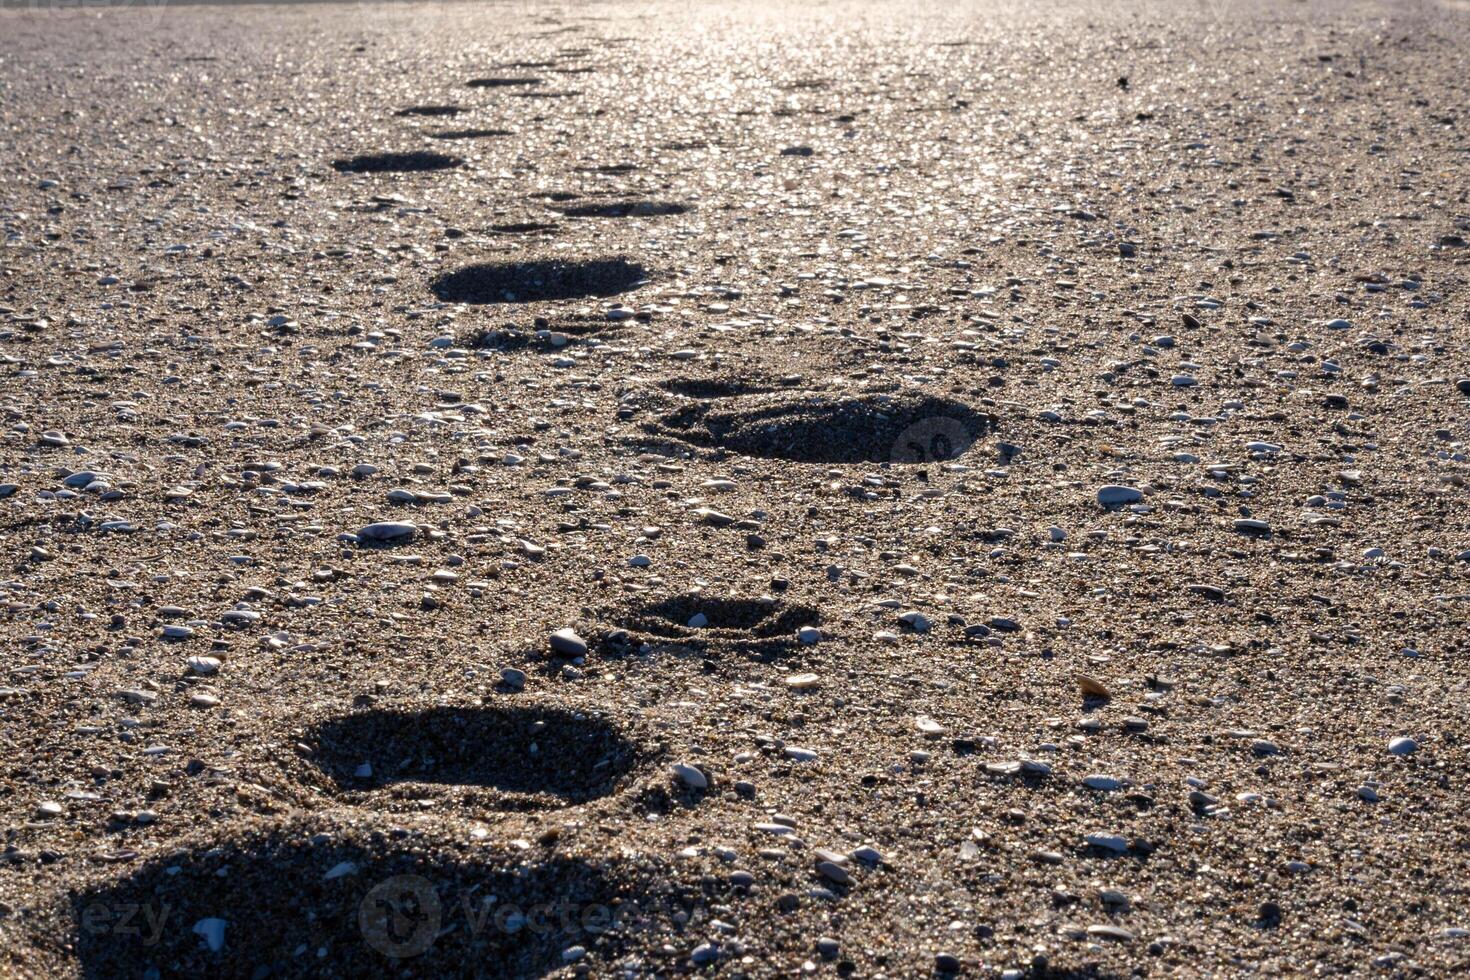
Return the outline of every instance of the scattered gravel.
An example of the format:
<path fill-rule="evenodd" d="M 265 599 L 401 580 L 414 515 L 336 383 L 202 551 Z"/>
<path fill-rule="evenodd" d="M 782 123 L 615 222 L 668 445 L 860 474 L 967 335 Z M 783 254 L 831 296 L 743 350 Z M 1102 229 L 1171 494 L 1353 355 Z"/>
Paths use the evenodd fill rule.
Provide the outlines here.
<path fill-rule="evenodd" d="M 997 5 L 547 4 L 45 5 L 0 11 L 3 92 L 0 314 L 0 500 L 6 560 L 0 583 L 0 976 L 1043 976 L 1456 975 L 1470 962 L 1465 653 L 1470 577 L 1466 10 L 1449 0 Z"/>

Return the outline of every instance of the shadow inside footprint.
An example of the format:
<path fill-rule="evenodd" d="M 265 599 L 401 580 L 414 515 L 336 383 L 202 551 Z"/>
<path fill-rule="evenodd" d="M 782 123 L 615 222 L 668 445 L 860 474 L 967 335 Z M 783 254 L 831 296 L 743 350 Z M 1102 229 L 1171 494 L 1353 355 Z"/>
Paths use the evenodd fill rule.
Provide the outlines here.
<path fill-rule="evenodd" d="M 368 790 L 399 783 L 442 784 L 491 788 L 503 793 L 552 796 L 561 803 L 577 803 L 607 795 L 638 760 L 638 749 L 606 718 L 556 709 L 441 706 L 419 711 L 370 710 L 328 720 L 314 727 L 305 741 L 313 748 L 312 761 L 343 789 Z"/>
<path fill-rule="evenodd" d="M 618 863 L 559 857 L 548 851 L 527 854 L 436 838 L 420 830 L 372 830 L 311 819 L 224 840 L 199 842 L 139 867 L 118 881 L 73 895 L 57 929 L 72 941 L 63 953 L 85 978 L 162 976 L 233 977 L 383 976 L 385 971 L 440 977 L 535 978 L 561 969 L 567 946 L 605 944 L 607 930 L 656 914 L 636 868 Z"/>
<path fill-rule="evenodd" d="M 444 302 L 478 304 L 516 303 L 613 296 L 633 289 L 647 281 L 647 271 L 641 266 L 618 259 L 577 261 L 545 260 L 480 264 L 440 276 L 430 284 L 437 298 Z"/>
<path fill-rule="evenodd" d="M 366 154 L 334 161 L 333 168 L 342 173 L 401 173 L 434 171 L 454 168 L 463 165 L 463 159 L 446 154 L 431 152 Z"/>
<path fill-rule="evenodd" d="M 621 201 L 603 204 L 575 205 L 556 209 L 565 216 L 573 218 L 594 217 L 605 218 L 648 217 L 669 216 L 683 214 L 693 210 L 693 205 L 677 202 L 649 201 Z"/>
<path fill-rule="evenodd" d="M 773 393 L 697 402 L 682 406 L 645 425 L 645 431 L 700 446 L 720 448 L 747 456 L 810 463 L 882 463 L 911 464 L 948 461 L 961 456 L 993 426 L 993 418 L 957 402 L 928 395 L 904 394 L 893 395 L 875 394 L 845 398 L 823 393 Z"/>

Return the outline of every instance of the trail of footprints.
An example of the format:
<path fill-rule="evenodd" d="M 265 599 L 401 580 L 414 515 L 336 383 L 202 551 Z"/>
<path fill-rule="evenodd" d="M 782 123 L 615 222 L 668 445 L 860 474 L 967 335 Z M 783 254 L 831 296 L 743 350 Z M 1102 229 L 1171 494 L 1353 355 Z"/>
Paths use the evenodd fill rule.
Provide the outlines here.
<path fill-rule="evenodd" d="M 443 922 L 445 893 L 512 891 L 524 900 L 617 910 L 632 906 L 657 869 L 625 860 L 601 862 L 473 848 L 428 829 L 362 831 L 359 815 L 413 812 L 429 800 L 488 812 L 574 809 L 623 792 L 660 759 L 651 742 L 600 711 L 527 706 L 442 704 L 418 707 L 374 707 L 307 720 L 296 733 L 299 753 L 282 763 L 289 779 L 338 808 L 309 818 L 287 817 L 263 829 L 232 832 L 148 864 L 103 888 L 73 897 L 69 914 L 78 923 L 94 905 L 162 903 L 195 929 L 135 935 L 77 929 L 75 951 L 85 975 L 103 976 L 124 942 L 157 942 L 148 956 L 182 975 L 262 976 L 299 970 L 303 951 L 328 950 L 342 975 L 368 974 L 434 947 L 436 960 L 477 976 L 537 977 L 563 964 L 562 950 L 585 934 L 578 928 L 449 930 L 427 935 L 389 919 L 396 905 L 433 906 L 430 920 Z M 811 464 L 874 463 L 915 464 L 956 459 L 993 428 L 995 419 L 956 401 L 907 393 L 847 395 L 801 387 L 799 378 L 709 377 L 670 379 L 635 402 L 646 438 L 683 448 Z M 605 612 L 596 653 L 610 657 L 782 658 L 798 655 L 802 636 L 822 625 L 817 606 L 780 597 L 722 597 L 688 594 L 642 599 Z M 442 302 L 481 305 L 532 303 L 617 296 L 649 283 L 655 274 L 633 260 L 614 258 L 502 260 L 473 264 L 437 277 L 429 289 Z M 571 192 L 544 195 L 548 208 L 568 219 L 670 217 L 693 210 L 688 202 L 628 199 L 589 202 Z M 366 153 L 332 162 L 345 175 L 429 173 L 463 167 L 463 157 L 423 150 Z M 503 90 L 515 97 L 566 98 L 577 92 L 544 89 L 542 77 L 510 74 L 470 79 L 468 88 Z M 269 897 L 282 889 L 311 896 L 317 917 L 280 925 Z M 555 234 L 557 222 L 528 220 L 489 226 L 506 237 Z M 471 140 L 514 135 L 499 127 L 430 130 L 431 140 Z M 421 104 L 398 109 L 397 117 L 452 118 L 469 111 L 457 104 Z M 500 66 L 503 70 L 584 71 L 528 60 Z M 613 176 L 633 171 L 632 164 L 581 168 Z M 225 930 L 236 957 L 220 958 Z M 481 342 L 510 345 L 502 335 Z"/>

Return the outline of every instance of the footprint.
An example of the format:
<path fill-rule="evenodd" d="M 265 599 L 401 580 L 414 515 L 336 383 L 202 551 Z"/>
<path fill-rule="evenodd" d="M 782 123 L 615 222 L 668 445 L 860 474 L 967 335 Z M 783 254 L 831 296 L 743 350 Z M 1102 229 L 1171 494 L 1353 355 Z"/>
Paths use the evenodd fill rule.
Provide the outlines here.
<path fill-rule="evenodd" d="M 478 88 L 486 88 L 532 86 L 543 84 L 543 79 L 532 77 L 487 77 L 471 79 L 466 83 L 469 87 Z"/>
<path fill-rule="evenodd" d="M 34 941 L 39 975 L 77 974 L 87 978 L 158 976 L 235 977 L 381 976 L 384 972 L 441 977 L 537 978 L 564 968 L 563 949 L 578 944 L 610 959 L 620 954 L 619 925 L 670 929 L 667 911 L 651 889 L 661 872 L 650 862 L 564 856 L 545 848 L 528 852 L 499 843 L 474 842 L 428 825 L 403 827 L 328 814 L 217 837 L 196 836 L 116 880 L 71 894 L 46 916 L 49 934 Z"/>
<path fill-rule="evenodd" d="M 608 174 L 615 175 L 632 173 L 639 169 L 636 164 L 627 163 L 602 165 L 582 166 L 573 168 L 575 172 Z"/>
<path fill-rule="evenodd" d="M 657 386 L 667 392 L 695 399 L 707 400 L 733 398 L 745 395 L 759 394 L 786 389 L 801 382 L 800 375 L 790 375 L 775 381 L 753 381 L 728 377 L 677 378 L 660 381 Z"/>
<path fill-rule="evenodd" d="M 597 260 L 540 260 L 473 265 L 438 277 L 430 284 L 434 294 L 443 302 L 477 304 L 519 303 L 614 296 L 636 288 L 647 281 L 648 273 L 642 266 L 619 259 Z"/>
<path fill-rule="evenodd" d="M 611 620 L 628 632 L 633 643 L 672 641 L 696 651 L 710 646 L 777 654 L 795 644 L 797 631 L 806 626 L 818 626 L 821 620 L 820 612 L 813 607 L 770 597 L 744 598 L 725 598 L 701 594 L 675 596 L 639 604 L 612 614 Z"/>
<path fill-rule="evenodd" d="M 451 105 L 420 105 L 408 107 L 397 111 L 393 115 L 400 117 L 422 116 L 435 117 L 441 117 L 457 115 L 465 111 L 462 107 Z"/>
<path fill-rule="evenodd" d="M 428 134 L 431 138 L 443 140 L 455 140 L 478 139 L 509 136 L 514 135 L 513 131 L 501 129 L 463 129 L 459 130 L 447 130 L 432 132 Z"/>
<path fill-rule="evenodd" d="M 360 155 L 355 157 L 333 161 L 333 168 L 344 173 L 400 173 L 433 171 L 454 168 L 463 165 L 463 159 L 446 154 L 431 152 L 408 152 Z"/>
<path fill-rule="evenodd" d="M 679 202 L 647 201 L 622 201 L 603 204 L 576 205 L 558 208 L 559 213 L 571 218 L 595 217 L 604 218 L 645 217 L 666 216 L 683 214 L 693 210 L 693 205 Z"/>
<path fill-rule="evenodd" d="M 746 456 L 811 463 L 878 463 L 917 464 L 957 459 L 993 426 L 993 418 L 949 399 L 913 394 L 874 394 L 842 397 L 826 393 L 781 393 L 732 397 L 684 405 L 643 426 L 648 433 L 699 446 L 723 449 Z"/>
<path fill-rule="evenodd" d="M 498 234 L 509 234 L 513 235 L 555 231 L 559 228 L 558 224 L 546 222 L 513 222 L 489 226 L 489 231 Z"/>
<path fill-rule="evenodd" d="M 538 809 L 586 802 L 610 794 L 641 759 L 640 749 L 604 715 L 540 707 L 441 706 L 418 710 L 373 709 L 332 718 L 311 726 L 300 741 L 311 749 L 308 760 L 342 791 L 368 793 L 395 786 L 408 791 L 394 793 L 401 798 L 416 791 L 438 796 L 430 787 L 478 788 L 489 793 L 472 794 L 474 801 L 500 809 Z"/>

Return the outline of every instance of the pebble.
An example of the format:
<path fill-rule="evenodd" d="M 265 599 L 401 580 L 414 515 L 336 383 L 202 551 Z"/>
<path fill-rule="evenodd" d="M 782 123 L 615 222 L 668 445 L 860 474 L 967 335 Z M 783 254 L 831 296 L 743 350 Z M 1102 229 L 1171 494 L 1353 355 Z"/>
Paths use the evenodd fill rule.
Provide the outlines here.
<path fill-rule="evenodd" d="M 928 618 L 918 611 L 907 611 L 899 615 L 899 620 L 907 625 L 916 633 L 926 633 L 931 629 L 932 623 Z"/>
<path fill-rule="evenodd" d="M 209 951 L 213 953 L 219 953 L 224 947 L 227 921 L 221 918 L 210 917 L 197 921 L 192 928 L 193 933 L 201 937 Z"/>
<path fill-rule="evenodd" d="M 1404 736 L 1400 736 L 1390 740 L 1388 744 L 1388 751 L 1392 754 L 1400 756 L 1404 756 L 1412 754 L 1418 751 L 1419 747 L 1418 743 L 1412 738 Z"/>
<path fill-rule="evenodd" d="M 1096 497 L 1099 504 L 1105 507 L 1133 504 L 1142 501 L 1144 496 L 1140 490 L 1132 487 L 1117 485 L 1107 485 L 1098 489 Z"/>
<path fill-rule="evenodd" d="M 415 536 L 418 531 L 418 526 L 410 522 L 383 521 L 366 525 L 359 529 L 357 536 L 361 541 L 374 542 L 396 541 Z"/>
<path fill-rule="evenodd" d="M 1113 791 L 1123 788 L 1125 784 L 1123 781 L 1111 776 L 1098 774 L 1093 774 L 1083 778 L 1082 785 L 1090 789 L 1102 791 Z"/>
<path fill-rule="evenodd" d="M 821 860 L 816 863 L 816 870 L 834 883 L 845 885 L 851 883 L 852 879 L 851 875 L 838 863 L 828 860 Z"/>
<path fill-rule="evenodd" d="M 585 640 L 581 637 L 571 628 L 562 628 L 551 634 L 549 642 L 551 650 L 554 654 L 575 658 L 586 656 L 588 652 L 588 646 Z"/>
<path fill-rule="evenodd" d="M 701 790 L 708 788 L 708 779 L 702 771 L 694 766 L 686 763 L 674 763 L 671 768 L 672 773 L 679 782 L 690 789 Z"/>

